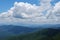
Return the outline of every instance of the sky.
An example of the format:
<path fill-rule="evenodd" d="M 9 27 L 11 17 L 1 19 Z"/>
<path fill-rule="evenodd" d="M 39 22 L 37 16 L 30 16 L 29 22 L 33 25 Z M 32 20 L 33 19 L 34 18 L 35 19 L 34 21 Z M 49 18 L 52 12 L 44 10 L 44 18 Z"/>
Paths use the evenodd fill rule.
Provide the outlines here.
<path fill-rule="evenodd" d="M 0 0 L 0 13 L 3 12 L 7 11 L 8 10 L 13 6 L 14 2 L 27 2 L 33 4 L 39 5 L 39 0 Z M 58 2 L 59 1 L 60 1 L 60 0 L 54 0 L 52 2 L 53 6 L 54 4 L 54 3 Z M 6 7 L 6 5 L 7 5 L 7 6 Z"/>
<path fill-rule="evenodd" d="M 26 25 L 31 24 L 60 24 L 60 0 L 0 0 L 0 24 L 6 24 L 19 25 L 25 25 L 28 24 Z"/>
<path fill-rule="evenodd" d="M 15 1 L 16 2 L 27 2 L 33 4 L 37 4 L 38 6 L 39 2 L 38 4 L 39 0 L 0 0 L 0 12 L 2 12 L 6 11 L 12 7 Z M 7 5 L 7 6 L 6 7 L 6 5 Z"/>

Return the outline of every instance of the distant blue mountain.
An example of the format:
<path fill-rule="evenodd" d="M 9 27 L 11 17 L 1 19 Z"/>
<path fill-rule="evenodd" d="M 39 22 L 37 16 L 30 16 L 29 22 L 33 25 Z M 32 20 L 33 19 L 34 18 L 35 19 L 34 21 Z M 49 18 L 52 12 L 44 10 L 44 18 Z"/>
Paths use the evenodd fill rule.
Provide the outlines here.
<path fill-rule="evenodd" d="M 23 34 L 33 32 L 38 30 L 38 28 L 33 28 L 29 27 L 21 26 L 9 25 L 2 25 L 4 26 L 0 26 L 0 37 L 2 34 L 5 35 L 16 34 L 16 35 L 19 34 Z"/>
<path fill-rule="evenodd" d="M 4 25 L 0 26 L 0 36 L 1 36 L 4 37 L 2 36 L 13 35 L 24 34 L 33 32 L 46 28 L 53 28 L 57 29 L 60 28 L 60 24 L 53 24 L 55 25 L 51 24 L 52 25 L 48 24 L 49 25 L 45 24 L 47 25 L 43 25 L 31 26 L 32 27 L 28 26 L 30 27 L 23 26 L 11 25 Z"/>
<path fill-rule="evenodd" d="M 36 25 L 32 26 L 34 25 L 30 26 L 23 26 L 11 25 L 1 25 L 0 28 L 0 39 L 2 39 L 8 36 L 16 35 L 23 34 L 31 33 L 42 30 L 48 28 L 60 29 L 60 24 L 53 24 L 55 25 L 51 24 L 48 24 L 44 25 L 38 25 L 34 26 Z"/>
<path fill-rule="evenodd" d="M 33 28 L 21 26 L 9 26 L 13 28 L 7 30 L 9 31 L 7 32 L 11 32 L 15 34 L 19 34 L 26 33 L 33 32 L 39 29 L 35 28 Z"/>

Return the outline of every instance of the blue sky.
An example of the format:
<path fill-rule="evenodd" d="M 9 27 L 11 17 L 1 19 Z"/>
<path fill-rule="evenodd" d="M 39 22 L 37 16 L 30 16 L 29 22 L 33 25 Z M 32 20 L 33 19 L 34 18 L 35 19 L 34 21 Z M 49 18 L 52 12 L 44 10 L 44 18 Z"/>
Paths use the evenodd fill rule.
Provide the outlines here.
<path fill-rule="evenodd" d="M 33 4 L 39 5 L 39 0 L 0 0 L 0 13 L 3 12 L 4 12 L 10 9 L 14 4 L 14 2 L 27 2 Z M 60 0 L 55 0 L 51 3 L 53 4 L 59 1 L 60 1 Z"/>
<path fill-rule="evenodd" d="M 0 24 L 44 24 L 45 23 L 45 24 L 50 24 L 50 23 L 57 24 L 57 23 L 60 23 L 60 17 L 55 15 L 60 15 L 60 0 L 0 0 L 0 12 L 1 14 L 0 14 Z M 36 4 L 36 5 L 33 5 L 33 4 Z M 26 2 L 28 2 L 26 3 Z M 39 6 L 38 6 L 39 5 Z M 46 13 L 46 14 L 45 13 Z M 44 14 L 45 14 L 45 15 Z"/>
<path fill-rule="evenodd" d="M 33 4 L 38 4 L 39 1 L 37 0 L 0 0 L 0 12 L 6 11 L 14 5 L 14 2 L 27 2 Z"/>

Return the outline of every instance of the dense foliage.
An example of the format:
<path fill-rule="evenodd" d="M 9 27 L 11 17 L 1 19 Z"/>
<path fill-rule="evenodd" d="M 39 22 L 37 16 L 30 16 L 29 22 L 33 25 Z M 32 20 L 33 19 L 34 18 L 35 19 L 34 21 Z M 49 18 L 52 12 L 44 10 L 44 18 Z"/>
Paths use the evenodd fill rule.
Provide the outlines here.
<path fill-rule="evenodd" d="M 32 33 L 25 34 L 14 36 L 7 37 L 7 39 L 5 40 L 60 40 L 60 29 L 56 29 L 48 28 L 47 29 L 43 29 Z"/>

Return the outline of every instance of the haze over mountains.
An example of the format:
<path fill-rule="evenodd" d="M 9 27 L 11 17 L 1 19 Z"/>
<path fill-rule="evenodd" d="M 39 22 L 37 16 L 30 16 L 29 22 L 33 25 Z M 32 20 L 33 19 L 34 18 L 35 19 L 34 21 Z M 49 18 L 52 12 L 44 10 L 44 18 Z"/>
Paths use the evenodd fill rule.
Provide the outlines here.
<path fill-rule="evenodd" d="M 52 39 L 51 37 L 53 37 L 57 35 L 60 33 L 60 24 L 56 24 L 56 25 L 40 25 L 40 26 L 37 26 L 33 28 L 33 26 L 32 27 L 26 27 L 26 26 L 16 26 L 16 25 L 2 25 L 2 26 L 0 26 L 0 40 L 5 40 L 6 39 L 7 40 L 8 39 L 8 40 L 17 40 L 17 39 L 21 40 L 22 39 L 22 40 L 28 40 L 29 37 L 29 40 L 31 39 L 31 40 L 35 40 L 36 39 L 36 40 L 39 40 L 40 39 L 40 40 L 44 40 L 44 39 L 48 40 L 48 38 L 45 37 L 50 37 L 49 40 Z M 15 38 L 15 37 L 18 37 L 18 38 Z M 58 35 L 57 37 L 59 37 Z M 36 38 L 33 37 L 36 37 Z M 50 36 L 51 35 L 51 37 Z M 45 36 L 43 37 L 43 36 Z M 25 38 L 27 38 L 25 39 Z M 43 39 L 43 38 L 45 38 Z M 54 39 L 54 40 L 56 40 Z M 40 34 L 41 33 L 41 34 Z M 38 35 L 39 35 L 39 36 Z M 36 38 L 37 38 L 37 39 Z M 57 39 L 58 39 L 58 38 Z"/>
<path fill-rule="evenodd" d="M 4 25 L 0 26 L 0 36 L 5 35 L 10 35 L 14 34 L 12 35 L 24 34 L 37 31 L 40 30 L 47 28 L 51 28 L 58 29 L 60 28 L 60 24 L 55 24 L 57 25 L 45 25 L 33 26 L 28 27 L 30 26 L 23 26 L 11 25 Z"/>
<path fill-rule="evenodd" d="M 29 2 L 15 2 L 13 6 L 8 10 L 5 12 L 0 13 L 0 40 L 60 40 L 60 1 L 56 3 L 53 5 L 51 2 L 55 0 L 39 0 L 39 5 L 33 4 L 27 3 Z M 5 6 L 7 6 L 6 4 Z"/>

